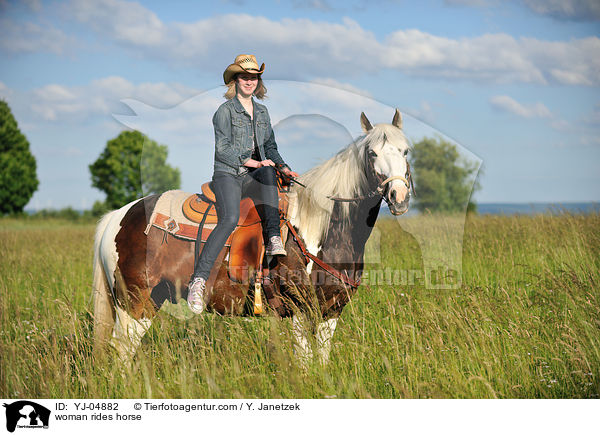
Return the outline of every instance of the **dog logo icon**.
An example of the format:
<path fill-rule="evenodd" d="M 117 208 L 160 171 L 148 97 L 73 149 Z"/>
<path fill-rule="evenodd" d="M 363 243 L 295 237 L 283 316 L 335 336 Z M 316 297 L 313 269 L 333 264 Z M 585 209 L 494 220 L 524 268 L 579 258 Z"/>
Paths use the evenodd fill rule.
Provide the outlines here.
<path fill-rule="evenodd" d="M 48 428 L 51 411 L 43 406 L 31 401 L 22 400 L 8 404 L 2 404 L 6 409 L 6 427 L 9 432 L 14 432 L 16 428 Z"/>

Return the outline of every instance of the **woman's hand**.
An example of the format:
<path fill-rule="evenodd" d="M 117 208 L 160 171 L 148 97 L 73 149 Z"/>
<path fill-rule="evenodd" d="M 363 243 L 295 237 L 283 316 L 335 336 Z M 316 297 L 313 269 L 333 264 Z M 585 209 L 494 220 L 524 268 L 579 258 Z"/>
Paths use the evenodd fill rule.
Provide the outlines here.
<path fill-rule="evenodd" d="M 275 166 L 275 164 L 272 160 L 268 159 L 261 161 L 259 166 L 257 167 L 270 166 Z"/>
<path fill-rule="evenodd" d="M 291 170 L 287 167 L 284 167 L 282 171 L 286 176 L 293 178 L 297 177 L 300 175 L 296 172 Z"/>
<path fill-rule="evenodd" d="M 259 168 L 265 166 L 275 166 L 275 164 L 272 160 L 266 159 L 268 160 L 258 161 L 253 159 L 249 159 L 244 165 L 244 166 L 254 168 Z"/>

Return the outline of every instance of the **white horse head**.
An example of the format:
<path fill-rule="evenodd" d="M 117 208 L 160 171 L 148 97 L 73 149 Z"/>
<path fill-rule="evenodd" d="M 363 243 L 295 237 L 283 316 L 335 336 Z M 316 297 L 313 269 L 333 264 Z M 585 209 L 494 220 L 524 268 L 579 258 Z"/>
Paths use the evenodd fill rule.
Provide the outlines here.
<path fill-rule="evenodd" d="M 365 148 L 366 156 L 368 160 L 367 164 L 372 166 L 377 177 L 382 192 L 392 214 L 401 215 L 408 210 L 410 196 L 411 178 L 410 169 L 407 159 L 410 148 L 402 130 L 402 117 L 397 108 L 391 124 L 377 124 L 373 127 L 365 114 L 361 112 L 361 126 L 365 134 L 363 141 Z"/>

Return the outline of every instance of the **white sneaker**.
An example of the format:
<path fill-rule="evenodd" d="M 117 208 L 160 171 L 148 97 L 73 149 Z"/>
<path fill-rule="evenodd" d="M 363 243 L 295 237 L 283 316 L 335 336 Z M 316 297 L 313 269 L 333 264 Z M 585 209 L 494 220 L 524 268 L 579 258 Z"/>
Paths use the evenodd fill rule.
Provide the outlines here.
<path fill-rule="evenodd" d="M 191 281 L 188 288 L 189 293 L 187 299 L 188 304 L 192 312 L 196 314 L 201 314 L 205 310 L 206 306 L 204 299 L 205 294 L 206 290 L 206 282 L 204 278 L 198 277 L 194 277 Z"/>
<path fill-rule="evenodd" d="M 280 236 L 271 236 L 265 250 L 265 254 L 273 256 L 278 255 L 286 256 L 287 254 L 284 248 L 282 240 Z"/>

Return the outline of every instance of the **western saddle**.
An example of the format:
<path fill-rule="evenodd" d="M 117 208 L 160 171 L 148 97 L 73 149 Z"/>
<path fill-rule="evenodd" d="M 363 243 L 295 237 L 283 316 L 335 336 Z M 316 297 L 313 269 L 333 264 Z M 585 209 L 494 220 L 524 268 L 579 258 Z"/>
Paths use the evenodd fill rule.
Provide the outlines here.
<path fill-rule="evenodd" d="M 249 282 L 251 270 L 256 271 L 255 284 L 255 305 L 255 313 L 259 315 L 262 311 L 262 304 L 260 300 L 260 285 L 262 281 L 262 264 L 265 250 L 261 217 L 256 205 L 249 196 L 240 201 L 240 216 L 236 227 L 227 240 L 225 247 L 229 251 L 227 256 L 220 255 L 217 261 L 224 259 L 228 261 L 228 272 L 230 279 L 242 283 Z M 203 246 L 218 220 L 216 209 L 216 201 L 211 182 L 202 184 L 201 193 L 190 195 L 183 203 L 183 214 L 190 220 L 198 224 L 198 232 L 202 233 L 201 240 Z M 277 182 L 279 202 L 280 228 L 283 236 L 284 244 L 287 233 L 287 216 L 289 204 L 288 196 L 290 183 L 279 174 Z M 220 265 L 216 263 L 206 285 L 212 286 Z M 196 247 L 196 259 L 199 254 L 199 243 Z"/>

